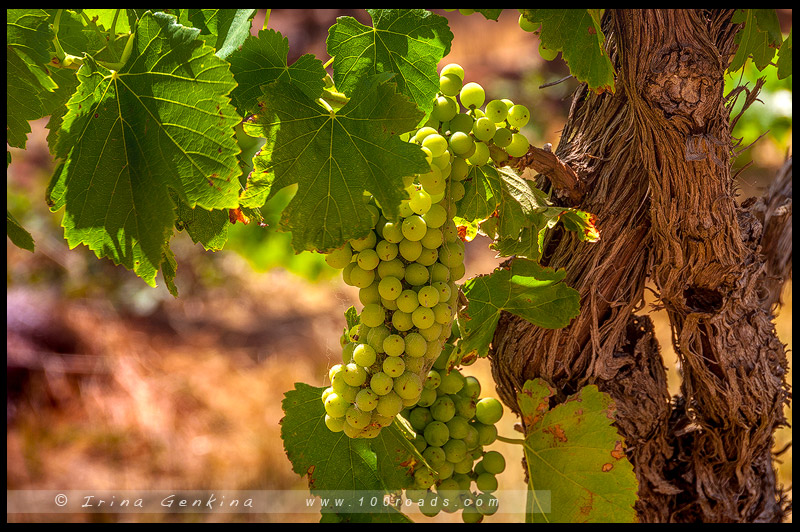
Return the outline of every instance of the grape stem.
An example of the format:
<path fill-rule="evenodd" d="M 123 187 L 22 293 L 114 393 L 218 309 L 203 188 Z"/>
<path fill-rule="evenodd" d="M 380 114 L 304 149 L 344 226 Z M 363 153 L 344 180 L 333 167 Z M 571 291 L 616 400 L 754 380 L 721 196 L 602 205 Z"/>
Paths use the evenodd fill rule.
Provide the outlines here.
<path fill-rule="evenodd" d="M 522 439 L 511 438 L 503 437 L 498 435 L 496 438 L 499 441 L 512 444 L 523 445 L 523 447 L 526 443 L 526 441 Z"/>

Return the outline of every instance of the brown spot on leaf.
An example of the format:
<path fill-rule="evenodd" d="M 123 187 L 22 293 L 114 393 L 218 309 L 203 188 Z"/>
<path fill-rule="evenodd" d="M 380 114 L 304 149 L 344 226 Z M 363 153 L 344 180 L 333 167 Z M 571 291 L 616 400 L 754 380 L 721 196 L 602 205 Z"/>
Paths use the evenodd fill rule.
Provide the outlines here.
<path fill-rule="evenodd" d="M 613 457 L 618 460 L 623 458 L 625 457 L 625 453 L 622 444 L 622 442 L 618 440 L 615 444 L 614 448 L 611 452 L 612 457 Z"/>
<path fill-rule="evenodd" d="M 589 26 L 588 29 L 588 33 L 591 35 L 596 35 L 596 30 L 593 26 Z"/>
<path fill-rule="evenodd" d="M 612 470 L 613 468 L 613 464 L 609 463 L 605 463 L 601 468 L 603 472 L 608 472 Z"/>
<path fill-rule="evenodd" d="M 567 442 L 568 440 L 566 434 L 561 426 L 557 424 L 550 427 L 543 429 L 543 432 L 552 434 L 555 440 L 562 442 Z"/>

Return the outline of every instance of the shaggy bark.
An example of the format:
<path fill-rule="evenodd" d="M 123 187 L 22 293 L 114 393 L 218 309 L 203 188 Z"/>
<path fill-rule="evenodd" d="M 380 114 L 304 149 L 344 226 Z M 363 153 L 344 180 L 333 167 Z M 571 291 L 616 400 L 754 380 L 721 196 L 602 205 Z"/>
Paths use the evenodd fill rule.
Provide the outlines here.
<path fill-rule="evenodd" d="M 579 87 L 555 155 L 580 178 L 560 195 L 564 204 L 574 204 L 576 190 L 583 191 L 578 206 L 598 216 L 601 241 L 588 246 L 567 233 L 554 233 L 546 244 L 543 264 L 567 270 L 566 282 L 580 292 L 582 313 L 564 330 L 544 330 L 506 313 L 500 318 L 490 355 L 500 397 L 514 409 L 516 393 L 529 378 L 544 377 L 566 395 L 591 382 L 612 395 L 619 409 L 618 425 L 639 480 L 638 514 L 641 521 L 667 522 L 780 521 L 785 513 L 772 464 L 772 433 L 784 423 L 783 406 L 787 401 L 786 356 L 772 324 L 769 279 L 781 279 L 766 269 L 759 215 L 735 204 L 731 166 L 730 108 L 723 94 L 723 75 L 735 48 L 732 10 L 608 11 L 603 21 L 610 56 L 617 69 L 616 93 L 597 95 Z M 649 318 L 634 315 L 643 305 L 643 290 L 648 279 L 654 283 L 672 324 L 674 346 L 682 363 L 682 395 L 669 401 L 663 364 Z M 552 185 L 563 188 L 563 179 L 553 179 Z"/>

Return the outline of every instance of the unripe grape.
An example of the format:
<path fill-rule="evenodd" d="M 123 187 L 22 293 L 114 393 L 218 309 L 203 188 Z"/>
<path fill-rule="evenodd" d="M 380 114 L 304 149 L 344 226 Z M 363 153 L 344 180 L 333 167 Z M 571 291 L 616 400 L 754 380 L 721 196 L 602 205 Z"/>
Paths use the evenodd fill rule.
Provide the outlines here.
<path fill-rule="evenodd" d="M 512 141 L 505 149 L 509 156 L 514 157 L 520 157 L 526 154 L 529 147 L 529 143 L 526 137 L 522 134 L 518 133 L 514 133 L 512 136 Z"/>
<path fill-rule="evenodd" d="M 494 144 L 499 147 L 504 148 L 511 144 L 513 139 L 513 135 L 512 131 L 505 127 L 501 127 L 496 130 L 493 139 Z"/>
<path fill-rule="evenodd" d="M 418 433 L 424 430 L 428 423 L 434 420 L 428 408 L 416 407 L 408 414 L 407 418 L 413 429 Z"/>
<path fill-rule="evenodd" d="M 354 387 L 359 387 L 366 381 L 367 377 L 366 370 L 356 363 L 349 363 L 344 367 L 343 378 L 348 385 Z"/>
<path fill-rule="evenodd" d="M 448 149 L 448 142 L 444 137 L 438 134 L 432 134 L 425 137 L 422 142 L 422 146 L 430 151 L 432 158 L 442 155 Z"/>
<path fill-rule="evenodd" d="M 427 247 L 423 247 L 419 256 L 416 260 L 416 262 L 422 265 L 427 267 L 432 265 L 437 262 L 438 258 L 438 249 L 431 249 Z"/>
<path fill-rule="evenodd" d="M 465 134 L 469 134 L 472 130 L 475 119 L 471 116 L 465 113 L 457 114 L 449 123 L 449 125 L 451 136 L 457 132 L 461 132 Z"/>
<path fill-rule="evenodd" d="M 445 423 L 451 420 L 455 415 L 455 405 L 452 399 L 445 395 L 441 397 L 430 407 L 430 411 L 434 419 Z"/>
<path fill-rule="evenodd" d="M 432 206 L 430 195 L 422 189 L 420 189 L 410 194 L 409 204 L 413 212 L 419 215 L 424 215 Z"/>
<path fill-rule="evenodd" d="M 462 439 L 466 437 L 469 430 L 469 423 L 467 419 L 459 415 L 454 415 L 446 424 L 449 430 L 451 438 L 458 439 Z"/>
<path fill-rule="evenodd" d="M 508 110 L 507 122 L 513 127 L 520 128 L 524 127 L 528 122 L 530 118 L 530 114 L 528 109 L 526 106 L 517 104 L 512 107 Z"/>
<path fill-rule="evenodd" d="M 491 397 L 487 397 L 478 401 L 476 405 L 476 416 L 477 420 L 486 425 L 492 425 L 498 422 L 502 418 L 503 412 L 503 406 L 498 399 Z"/>
<path fill-rule="evenodd" d="M 325 412 L 332 417 L 337 418 L 342 418 L 345 416 L 350 403 L 337 393 L 333 392 L 328 395 L 324 402 Z"/>
<path fill-rule="evenodd" d="M 502 123 L 506 118 L 508 114 L 508 108 L 502 100 L 492 100 L 487 103 L 485 110 L 486 118 L 497 124 Z"/>
<path fill-rule="evenodd" d="M 496 128 L 494 121 L 486 117 L 477 119 L 473 127 L 473 133 L 478 140 L 487 142 L 493 138 Z"/>
<path fill-rule="evenodd" d="M 459 182 L 466 178 L 470 171 L 470 167 L 467 163 L 465 158 L 458 157 L 453 160 L 450 177 L 452 181 Z"/>
<path fill-rule="evenodd" d="M 487 473 L 495 475 L 502 473 L 505 469 L 506 465 L 504 457 L 498 451 L 489 451 L 484 454 L 482 461 L 484 469 Z"/>
<path fill-rule="evenodd" d="M 446 460 L 446 456 L 444 450 L 440 446 L 436 446 L 430 445 L 430 442 L 428 442 L 429 445 L 422 454 L 426 461 L 434 468 L 438 470 L 444 463 Z M 427 427 L 426 425 L 422 430 Z"/>
<path fill-rule="evenodd" d="M 424 437 L 430 446 L 441 447 L 449 440 L 449 430 L 443 421 L 433 421 L 426 426 L 424 430 Z"/>
<path fill-rule="evenodd" d="M 521 29 L 526 32 L 532 32 L 536 31 L 539 27 L 541 23 L 535 23 L 530 21 L 521 13 L 518 20 L 518 24 Z"/>
<path fill-rule="evenodd" d="M 424 467 L 414 472 L 414 478 L 415 486 L 421 489 L 425 489 L 431 487 L 435 482 L 436 478 L 434 474 L 427 468 Z"/>
<path fill-rule="evenodd" d="M 396 243 L 392 243 L 387 240 L 382 240 L 377 243 L 375 250 L 379 258 L 384 261 L 389 261 L 397 257 L 398 251 L 398 247 Z"/>
<path fill-rule="evenodd" d="M 419 306 L 418 297 L 417 293 L 413 290 L 407 289 L 402 292 L 396 301 L 399 310 L 410 314 Z"/>
<path fill-rule="evenodd" d="M 397 244 L 402 241 L 403 237 L 401 223 L 386 222 L 381 230 L 384 239 L 391 243 Z"/>
<path fill-rule="evenodd" d="M 338 269 L 342 269 L 350 263 L 352 258 L 352 250 L 349 244 L 346 243 L 343 247 L 334 250 L 326 255 L 325 258 L 326 263 L 330 266 Z"/>
<path fill-rule="evenodd" d="M 442 68 L 440 75 L 443 76 L 448 74 L 452 74 L 459 78 L 462 82 L 464 78 L 464 69 L 459 64 L 451 63 Z"/>
<path fill-rule="evenodd" d="M 476 485 L 479 490 L 485 493 L 490 493 L 497 490 L 498 486 L 497 480 L 495 476 L 489 473 L 483 473 L 477 476 Z"/>
<path fill-rule="evenodd" d="M 377 242 L 377 237 L 374 231 L 370 230 L 370 232 L 366 236 L 359 239 L 353 240 L 349 242 L 354 252 L 359 252 L 369 248 L 373 248 Z"/>
<path fill-rule="evenodd" d="M 463 82 L 462 78 L 454 73 L 445 73 L 440 76 L 439 81 L 439 88 L 443 95 L 450 96 L 457 96 L 462 88 Z"/>
<path fill-rule="evenodd" d="M 406 354 L 413 358 L 419 358 L 424 356 L 427 348 L 427 343 L 424 337 L 418 333 L 412 332 L 407 334 L 404 340 L 404 350 Z"/>
<path fill-rule="evenodd" d="M 464 378 L 456 369 L 442 376 L 442 380 L 439 389 L 442 392 L 448 394 L 456 394 L 464 387 Z"/>
<path fill-rule="evenodd" d="M 370 412 L 375 409 L 378 403 L 379 396 L 369 388 L 364 388 L 359 391 L 356 396 L 355 401 L 356 404 L 359 409 L 365 412 Z"/>
<path fill-rule="evenodd" d="M 416 261 L 422 252 L 423 246 L 421 242 L 404 239 L 399 245 L 400 256 L 407 261 L 412 262 Z"/>
<path fill-rule="evenodd" d="M 367 305 L 372 303 L 376 303 L 380 302 L 381 296 L 379 292 L 379 282 L 373 281 L 374 282 L 367 287 L 359 289 L 359 300 L 363 305 Z"/>
<path fill-rule="evenodd" d="M 482 142 L 479 142 L 474 145 L 476 149 L 474 154 L 466 159 L 467 161 L 474 166 L 481 166 L 487 163 L 490 157 L 490 152 L 488 146 Z"/>
<path fill-rule="evenodd" d="M 398 298 L 403 289 L 402 283 L 398 278 L 392 277 L 385 277 L 378 283 L 378 292 L 383 299 L 394 300 Z"/>
<path fill-rule="evenodd" d="M 411 315 L 398 310 L 393 312 L 392 317 L 392 324 L 396 330 L 403 332 L 410 330 L 414 325 L 412 315 Z"/>
<path fill-rule="evenodd" d="M 413 373 L 407 372 L 394 380 L 394 390 L 402 399 L 417 399 L 422 389 L 422 382 L 419 376 Z"/>
<path fill-rule="evenodd" d="M 371 377 L 370 382 L 370 387 L 377 395 L 382 396 L 387 394 L 392 391 L 394 384 L 394 380 L 383 372 L 378 372 Z"/>
<path fill-rule="evenodd" d="M 358 344 L 353 351 L 353 361 L 360 366 L 365 367 L 371 366 L 376 360 L 377 354 L 374 348 L 366 344 Z"/>
<path fill-rule="evenodd" d="M 465 133 L 460 131 L 456 131 L 451 135 L 449 143 L 450 144 L 450 148 L 455 155 L 463 155 L 469 153 L 474 147 L 474 139 Z"/>
<path fill-rule="evenodd" d="M 377 407 L 376 408 L 377 412 L 383 416 L 392 417 L 396 416 L 403 408 L 403 402 L 401 397 L 393 391 L 391 391 L 379 398 Z"/>
<path fill-rule="evenodd" d="M 467 455 L 467 448 L 463 441 L 459 439 L 449 439 L 442 447 L 445 452 L 446 457 L 448 461 L 455 464 L 463 460 Z"/>
<path fill-rule="evenodd" d="M 497 428 L 493 425 L 486 425 L 482 423 L 478 423 L 474 425 L 478 433 L 478 438 L 479 444 L 484 446 L 492 444 L 497 438 Z"/>
<path fill-rule="evenodd" d="M 361 323 L 369 327 L 377 327 L 383 324 L 385 320 L 385 310 L 380 304 L 369 304 L 364 307 L 361 314 Z"/>
<path fill-rule="evenodd" d="M 435 287 L 431 286 L 423 286 L 418 293 L 418 298 L 420 305 L 425 307 L 432 308 L 438 304 L 439 300 L 439 293 Z"/>
<path fill-rule="evenodd" d="M 381 261 L 377 268 L 378 277 L 381 279 L 388 277 L 394 277 L 401 280 L 405 274 L 405 267 L 403 263 L 398 257 L 390 261 Z"/>
<path fill-rule="evenodd" d="M 391 357 L 397 357 L 403 354 L 405 347 L 405 342 L 403 337 L 396 334 L 392 334 L 387 336 L 383 343 L 383 348 L 386 354 Z"/>
<path fill-rule="evenodd" d="M 432 309 L 422 306 L 418 306 L 413 312 L 411 316 L 412 322 L 419 330 L 430 328 L 435 322 L 435 314 Z"/>
<path fill-rule="evenodd" d="M 413 286 L 420 286 L 424 284 L 428 281 L 429 275 L 428 269 L 423 265 L 416 263 L 410 263 L 405 269 L 405 275 L 404 277 L 407 282 Z"/>
<path fill-rule="evenodd" d="M 375 273 L 374 269 L 366 270 L 357 265 L 350 273 L 351 285 L 361 288 L 366 288 L 375 280 Z"/>
<path fill-rule="evenodd" d="M 420 144 L 421 144 L 425 137 L 433 134 L 437 134 L 439 132 L 435 128 L 426 126 L 424 126 L 418 130 L 415 135 L 413 140 Z"/>
<path fill-rule="evenodd" d="M 551 61 L 555 59 L 558 55 L 558 51 L 545 48 L 541 40 L 540 39 L 539 48 L 539 52 L 541 57 L 547 61 Z"/>
<path fill-rule="evenodd" d="M 437 120 L 443 122 L 447 122 L 457 115 L 459 110 L 457 101 L 451 96 L 444 95 L 436 98 L 432 111 L 431 116 Z M 433 158 L 437 157 L 437 151 L 429 146 L 425 146 L 431 149 Z"/>
<path fill-rule="evenodd" d="M 424 237 L 427 230 L 427 226 L 423 218 L 417 215 L 412 215 L 403 220 L 402 229 L 403 236 L 407 239 L 413 241 L 419 241 Z"/>
<path fill-rule="evenodd" d="M 383 372 L 393 378 L 398 377 L 403 374 L 406 368 L 405 363 L 401 357 L 387 357 L 384 361 L 382 365 Z"/>
<path fill-rule="evenodd" d="M 485 92 L 482 86 L 475 82 L 471 82 L 464 85 L 461 90 L 459 95 L 461 103 L 464 107 L 471 108 L 477 108 L 482 106 L 485 100 Z"/>

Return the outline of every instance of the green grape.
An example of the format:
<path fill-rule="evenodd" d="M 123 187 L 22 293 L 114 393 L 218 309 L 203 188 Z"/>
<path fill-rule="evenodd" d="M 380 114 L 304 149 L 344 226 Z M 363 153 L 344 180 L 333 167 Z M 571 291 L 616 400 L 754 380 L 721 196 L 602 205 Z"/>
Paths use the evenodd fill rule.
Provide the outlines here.
<path fill-rule="evenodd" d="M 482 142 L 478 142 L 474 145 L 476 149 L 474 154 L 466 159 L 467 161 L 474 166 L 481 166 L 487 163 L 490 157 L 490 152 L 488 146 Z"/>
<path fill-rule="evenodd" d="M 463 82 L 462 78 L 453 73 L 447 73 L 441 75 L 439 79 L 439 87 L 442 94 L 453 97 L 457 96 L 462 88 Z"/>
<path fill-rule="evenodd" d="M 474 139 L 465 133 L 460 131 L 456 131 L 450 136 L 449 144 L 451 151 L 456 155 L 464 155 L 470 152 L 474 147 Z"/>
<path fill-rule="evenodd" d="M 404 279 L 413 286 L 420 286 L 424 284 L 428 281 L 429 275 L 428 269 L 423 265 L 416 263 L 412 263 L 406 266 Z"/>
<path fill-rule="evenodd" d="M 449 304 L 444 302 L 436 304 L 433 308 L 435 322 L 444 325 L 449 325 L 453 315 L 453 311 Z M 438 291 L 437 294 L 438 297 Z"/>
<path fill-rule="evenodd" d="M 430 407 L 430 411 L 434 419 L 441 422 L 446 423 L 452 419 L 455 415 L 455 404 L 452 399 L 445 395 L 438 398 L 436 402 Z"/>
<path fill-rule="evenodd" d="M 424 407 L 428 407 L 432 405 L 438 397 L 435 389 L 429 389 L 425 388 L 422 392 L 418 401 L 418 405 Z"/>
<path fill-rule="evenodd" d="M 474 426 L 470 425 L 468 429 L 467 433 L 463 439 L 469 450 L 473 450 L 479 447 L 479 433 Z"/>
<path fill-rule="evenodd" d="M 497 490 L 498 486 L 497 480 L 495 476 L 489 473 L 483 473 L 477 476 L 476 485 L 479 490 L 485 493 L 490 493 Z"/>
<path fill-rule="evenodd" d="M 422 306 L 418 306 L 411 315 L 412 324 L 419 329 L 427 329 L 435 323 L 435 314 L 432 309 Z"/>
<path fill-rule="evenodd" d="M 375 279 L 375 273 L 374 269 L 366 270 L 357 265 L 350 273 L 351 285 L 361 288 L 367 288 Z"/>
<path fill-rule="evenodd" d="M 405 342 L 403 337 L 396 334 L 392 334 L 387 336 L 383 342 L 383 348 L 386 354 L 391 357 L 398 357 L 403 354 L 405 347 Z"/>
<path fill-rule="evenodd" d="M 428 211 L 424 214 L 422 216 L 426 223 L 428 230 L 440 228 L 444 224 L 447 219 L 447 212 L 445 208 L 438 204 L 433 204 Z"/>
<path fill-rule="evenodd" d="M 441 376 L 437 371 L 432 369 L 428 373 L 424 382 L 424 387 L 427 389 L 437 389 L 441 382 Z"/>
<path fill-rule="evenodd" d="M 469 174 L 470 168 L 465 158 L 460 157 L 456 157 L 453 162 L 450 176 L 452 181 L 457 182 L 463 181 L 467 176 Z"/>
<path fill-rule="evenodd" d="M 468 524 L 475 523 L 481 523 L 484 517 L 475 507 L 470 505 L 471 506 L 465 506 L 462 510 L 461 516 L 463 522 Z"/>
<path fill-rule="evenodd" d="M 367 336 L 367 343 L 377 353 L 384 353 L 383 345 L 384 339 L 390 335 L 389 329 L 384 325 L 380 325 L 372 329 L 371 329 Z M 371 363 L 375 363 L 373 359 Z"/>
<path fill-rule="evenodd" d="M 416 435 L 412 441 L 412 443 L 417 451 L 420 453 L 427 447 L 427 443 L 421 435 Z"/>
<path fill-rule="evenodd" d="M 379 398 L 377 407 L 376 408 L 377 412 L 383 416 L 392 417 L 396 416 L 403 408 L 403 402 L 401 397 L 394 391 L 389 391 L 388 393 Z"/>
<path fill-rule="evenodd" d="M 429 441 L 428 446 L 422 454 L 425 459 L 433 468 L 438 470 L 446 461 L 446 456 L 444 450 L 439 446 L 432 446 Z M 419 430 L 424 430 L 427 426 Z"/>
<path fill-rule="evenodd" d="M 447 394 L 456 394 L 464 387 L 464 378 L 458 370 L 453 370 L 442 376 L 442 381 L 439 388 L 440 391 Z"/>
<path fill-rule="evenodd" d="M 350 403 L 343 397 L 335 392 L 328 395 L 324 402 L 325 412 L 332 417 L 337 418 L 341 418 L 345 416 L 348 408 L 350 407 Z"/>
<path fill-rule="evenodd" d="M 474 426 L 478 433 L 478 444 L 484 446 L 489 445 L 496 441 L 497 437 L 497 428 L 493 425 L 486 425 L 482 423 L 476 423 Z"/>
<path fill-rule="evenodd" d="M 397 256 L 398 252 L 398 247 L 396 243 L 389 242 L 388 240 L 382 240 L 377 243 L 375 250 L 380 260 L 389 261 L 393 259 Z"/>
<path fill-rule="evenodd" d="M 419 215 L 423 215 L 428 212 L 431 207 L 431 199 L 429 194 L 420 188 L 410 195 L 409 204 L 413 212 Z"/>
<path fill-rule="evenodd" d="M 363 305 L 367 305 L 372 303 L 376 303 L 380 302 L 379 283 L 376 281 L 372 281 L 374 282 L 367 287 L 359 289 L 359 300 Z"/>
<path fill-rule="evenodd" d="M 325 419 L 325 423 L 329 430 L 335 433 L 341 432 L 344 428 L 345 420 L 344 418 L 336 418 L 329 416 L 331 415 L 326 414 Z"/>
<path fill-rule="evenodd" d="M 460 393 L 465 396 L 473 399 L 477 399 L 480 395 L 481 391 L 481 387 L 480 383 L 476 377 L 470 376 L 465 377 L 464 387 Z"/>
<path fill-rule="evenodd" d="M 374 364 L 377 358 L 377 354 L 374 348 L 367 344 L 358 344 L 353 351 L 353 361 L 360 366 L 365 367 L 369 367 Z"/>
<path fill-rule="evenodd" d="M 455 98 L 451 96 L 444 95 L 436 98 L 431 115 L 434 119 L 444 122 L 449 121 L 458 114 L 459 108 Z M 430 146 L 426 146 L 431 150 L 433 158 L 437 157 L 435 149 L 431 149 Z"/>
<path fill-rule="evenodd" d="M 448 461 L 455 464 L 463 460 L 467 455 L 467 449 L 465 443 L 459 439 L 449 439 L 442 447 L 445 452 L 446 457 Z"/>
<path fill-rule="evenodd" d="M 422 252 L 423 246 L 421 242 L 404 239 L 399 246 L 400 255 L 407 261 L 412 262 L 416 261 Z"/>
<path fill-rule="evenodd" d="M 440 480 L 445 480 L 451 477 L 454 471 L 453 464 L 445 460 L 445 462 L 438 468 L 439 476 Z"/>
<path fill-rule="evenodd" d="M 447 150 L 448 146 L 447 140 L 442 136 L 438 134 L 432 134 L 425 137 L 422 142 L 422 146 L 430 151 L 432 158 L 440 156 Z"/>
<path fill-rule="evenodd" d="M 353 240 L 349 243 L 355 252 L 359 252 L 369 248 L 373 248 L 377 242 L 377 237 L 374 231 L 370 230 L 370 231 L 366 236 L 359 239 Z"/>
<path fill-rule="evenodd" d="M 486 397 L 478 401 L 476 405 L 476 417 L 478 421 L 486 425 L 492 425 L 498 422 L 502 418 L 503 412 L 503 406 L 498 399 L 490 397 Z"/>
<path fill-rule="evenodd" d="M 398 377 L 403 374 L 406 368 L 405 363 L 401 357 L 387 357 L 382 364 L 382 368 L 383 372 L 393 378 Z"/>
<path fill-rule="evenodd" d="M 416 292 L 412 290 L 408 289 L 402 292 L 396 301 L 399 310 L 410 314 L 419 306 L 418 297 Z"/>
<path fill-rule="evenodd" d="M 425 235 L 420 241 L 421 245 L 428 249 L 435 250 L 439 248 L 443 244 L 443 240 L 444 240 L 442 231 L 437 228 L 428 227 Z"/>
<path fill-rule="evenodd" d="M 352 270 L 357 267 L 357 263 L 351 262 L 343 268 L 342 273 L 342 278 L 345 283 L 353 287 L 351 276 Z"/>
<path fill-rule="evenodd" d="M 528 123 L 530 116 L 528 108 L 523 105 L 516 104 L 508 110 L 508 114 L 507 121 L 510 126 L 518 128 L 522 128 Z"/>
<path fill-rule="evenodd" d="M 441 447 L 449 440 L 449 430 L 443 421 L 433 421 L 426 426 L 423 432 L 425 439 L 430 446 Z"/>
<path fill-rule="evenodd" d="M 403 218 L 410 216 L 413 212 L 409 204 L 408 200 L 402 200 L 400 204 L 398 209 L 399 215 Z"/>
<path fill-rule="evenodd" d="M 431 195 L 432 203 L 434 203 L 434 196 L 438 194 L 443 193 L 446 189 L 446 178 L 442 176 L 441 172 L 435 165 L 430 172 L 419 176 L 419 181 L 425 191 Z"/>
<path fill-rule="evenodd" d="M 405 274 L 405 267 L 403 263 L 398 257 L 389 261 L 381 261 L 377 268 L 378 276 L 381 280 L 387 277 L 394 277 L 401 280 Z"/>
<path fill-rule="evenodd" d="M 461 90 L 459 96 L 462 105 L 467 108 L 477 108 L 482 106 L 485 100 L 485 92 L 482 86 L 475 82 L 471 82 L 464 85 Z"/>
<path fill-rule="evenodd" d="M 334 250 L 325 256 L 325 262 L 330 266 L 338 269 L 342 269 L 350 263 L 352 258 L 352 250 L 350 245 L 346 243 L 343 247 Z"/>
<path fill-rule="evenodd" d="M 508 114 L 508 108 L 502 100 L 492 100 L 486 104 L 485 110 L 486 118 L 489 119 L 496 124 L 502 123 L 506 118 Z"/>
<path fill-rule="evenodd" d="M 428 408 L 416 407 L 406 416 L 412 427 L 418 433 L 424 430 L 428 423 L 434 420 Z"/>
<path fill-rule="evenodd" d="M 521 29 L 526 32 L 532 32 L 536 31 L 539 27 L 541 23 L 535 23 L 530 21 L 521 13 L 518 20 L 518 24 Z"/>
<path fill-rule="evenodd" d="M 414 472 L 414 478 L 415 486 L 422 489 L 429 488 L 435 483 L 436 479 L 434 473 L 427 468 L 423 467 Z"/>
<path fill-rule="evenodd" d="M 349 363 L 352 359 L 353 353 L 357 344 L 349 342 L 342 348 L 342 359 L 344 364 Z"/>
<path fill-rule="evenodd" d="M 377 327 L 383 324 L 385 320 L 385 310 L 380 304 L 368 304 L 363 309 L 361 315 L 361 323 L 370 327 Z"/>
<path fill-rule="evenodd" d="M 438 339 L 441 332 L 441 325 L 434 323 L 426 329 L 420 329 L 419 333 L 429 342 L 432 342 Z"/>
<path fill-rule="evenodd" d="M 494 121 L 486 117 L 477 119 L 473 127 L 473 133 L 478 140 L 485 142 L 487 142 L 493 138 L 496 128 Z"/>
<path fill-rule="evenodd" d="M 427 267 L 432 265 L 437 262 L 438 258 L 438 250 L 425 247 L 423 247 L 418 258 L 417 256 L 416 262 L 422 265 Z"/>
<path fill-rule="evenodd" d="M 402 241 L 403 237 L 401 225 L 400 223 L 386 222 L 381 229 L 383 237 L 385 240 L 391 243 L 397 244 Z"/>
<path fill-rule="evenodd" d="M 452 74 L 459 78 L 463 83 L 464 75 L 464 70 L 459 64 L 451 63 L 442 68 L 440 73 L 440 77 L 448 74 Z"/>
<path fill-rule="evenodd" d="M 457 245 L 458 240 L 446 243 L 441 247 L 439 255 L 439 262 L 451 269 L 460 265 L 463 264 L 464 258 L 464 252 L 458 244 Z"/>
<path fill-rule="evenodd" d="M 423 218 L 417 215 L 412 215 L 403 220 L 402 226 L 402 231 L 405 238 L 412 241 L 419 241 L 424 237 L 427 230 L 427 226 Z M 351 277 L 352 279 L 352 272 Z"/>
<path fill-rule="evenodd" d="M 499 147 L 504 148 L 511 144 L 513 139 L 513 135 L 512 131 L 505 127 L 501 127 L 496 130 L 493 140 L 494 144 Z"/>
<path fill-rule="evenodd" d="M 439 293 L 435 287 L 431 286 L 423 286 L 418 293 L 418 298 L 419 302 L 423 307 L 432 308 L 438 304 L 439 300 Z"/>
<path fill-rule="evenodd" d="M 421 144 L 424 138 L 432 134 L 436 134 L 439 132 L 435 128 L 426 126 L 424 126 L 417 131 L 414 137 L 414 141 Z"/>
<path fill-rule="evenodd" d="M 451 268 L 451 279 L 457 281 L 461 279 L 465 274 L 465 266 L 462 262 L 461 264 Z M 451 297 L 457 297 L 457 293 L 455 291 Z"/>
<path fill-rule="evenodd" d="M 392 324 L 396 330 L 403 332 L 410 330 L 414 325 L 411 314 L 408 314 L 398 310 L 393 312 L 392 317 Z"/>
<path fill-rule="evenodd" d="M 449 301 L 451 294 L 451 290 L 449 284 L 445 282 L 441 281 L 435 281 L 437 282 L 432 282 L 431 287 L 437 291 L 438 295 L 438 300 L 444 302 Z"/>
<path fill-rule="evenodd" d="M 526 137 L 522 134 L 518 133 L 514 133 L 512 137 L 512 141 L 505 149 L 509 156 L 514 157 L 520 157 L 526 154 L 529 147 L 529 143 Z"/>
<path fill-rule="evenodd" d="M 454 473 L 459 474 L 465 476 L 471 481 L 468 474 L 472 472 L 474 460 L 470 454 L 468 453 L 466 457 L 459 462 L 454 464 Z"/>
<path fill-rule="evenodd" d="M 454 415 L 450 420 L 446 422 L 450 433 L 451 438 L 458 439 L 460 440 L 466 437 L 469 430 L 469 423 L 467 419 L 459 415 Z M 453 402 L 455 409 L 455 402 Z"/>
<path fill-rule="evenodd" d="M 451 131 L 451 138 L 457 131 L 468 135 L 472 130 L 475 119 L 467 113 L 462 113 L 455 116 L 449 123 L 450 133 Z"/>
<path fill-rule="evenodd" d="M 406 370 L 418 374 L 422 374 L 424 369 L 426 365 L 426 361 L 424 357 L 409 357 L 404 358 L 406 365 Z"/>
<path fill-rule="evenodd" d="M 406 335 L 404 339 L 404 351 L 409 357 L 416 358 L 423 357 L 427 348 L 427 343 L 424 337 L 420 333 L 411 332 Z M 412 318 L 413 320 L 413 313 Z"/>
<path fill-rule="evenodd" d="M 484 454 L 482 461 L 484 469 L 487 473 L 495 475 L 502 473 L 505 469 L 506 465 L 504 457 L 498 451 L 489 451 Z"/>
<path fill-rule="evenodd" d="M 350 363 L 344 366 L 343 374 L 343 378 L 348 385 L 354 387 L 359 387 L 366 381 L 367 377 L 366 370 L 356 363 Z"/>
<path fill-rule="evenodd" d="M 394 390 L 402 399 L 417 399 L 422 391 L 422 382 L 419 376 L 413 373 L 406 371 L 405 373 L 394 380 Z"/>
<path fill-rule="evenodd" d="M 465 195 L 466 191 L 464 185 L 460 182 L 455 181 L 451 185 L 451 201 L 460 201 Z"/>
<path fill-rule="evenodd" d="M 398 278 L 392 277 L 384 277 L 378 284 L 378 290 L 380 297 L 389 300 L 394 300 L 398 298 L 403 289 L 402 283 Z"/>
<path fill-rule="evenodd" d="M 448 283 L 450 276 L 450 269 L 446 266 L 440 263 L 436 263 L 429 268 L 430 274 L 430 279 L 432 283 L 441 282 Z"/>
<path fill-rule="evenodd" d="M 370 380 L 370 387 L 377 395 L 382 396 L 387 394 L 392 391 L 394 384 L 394 379 L 382 372 L 378 372 L 373 375 Z"/>
<path fill-rule="evenodd" d="M 359 391 L 356 396 L 355 401 L 356 406 L 362 411 L 367 412 L 371 412 L 377 406 L 379 397 L 370 388 L 364 388 Z"/>
<path fill-rule="evenodd" d="M 555 59 L 558 55 L 558 50 L 552 50 L 545 48 L 543 44 L 540 39 L 539 48 L 539 52 L 541 57 L 547 61 L 551 61 Z"/>

